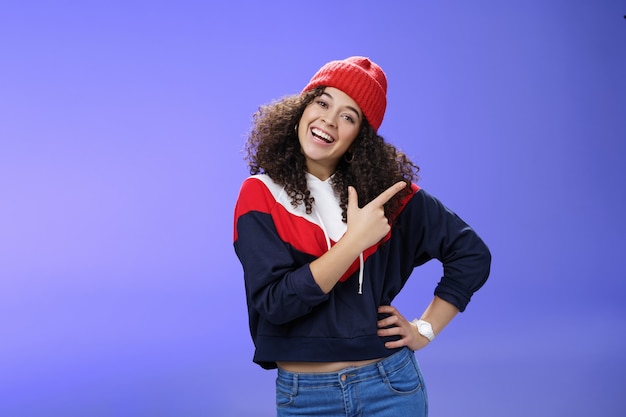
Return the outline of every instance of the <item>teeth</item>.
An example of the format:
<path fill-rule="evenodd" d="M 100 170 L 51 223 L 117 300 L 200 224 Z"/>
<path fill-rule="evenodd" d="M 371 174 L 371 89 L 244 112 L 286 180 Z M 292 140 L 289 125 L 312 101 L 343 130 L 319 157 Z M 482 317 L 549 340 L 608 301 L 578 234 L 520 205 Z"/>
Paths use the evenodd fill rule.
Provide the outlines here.
<path fill-rule="evenodd" d="M 326 142 L 329 143 L 333 142 L 333 141 L 332 137 L 320 130 L 316 128 L 313 128 L 312 131 L 313 134 L 318 137 L 322 139 Z"/>

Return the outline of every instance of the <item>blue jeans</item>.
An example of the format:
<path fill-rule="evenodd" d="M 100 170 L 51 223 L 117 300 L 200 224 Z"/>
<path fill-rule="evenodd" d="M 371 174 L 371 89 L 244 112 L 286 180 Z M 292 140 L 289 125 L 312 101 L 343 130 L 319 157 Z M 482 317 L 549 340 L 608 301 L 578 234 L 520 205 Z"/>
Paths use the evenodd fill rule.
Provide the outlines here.
<path fill-rule="evenodd" d="M 413 351 L 405 348 L 400 351 L 378 362 L 360 367 L 350 367 L 334 373 L 294 373 L 278 369 L 276 382 L 277 417 L 304 416 L 347 417 L 359 416 L 394 417 L 426 417 L 428 413 L 427 393 L 421 372 Z"/>

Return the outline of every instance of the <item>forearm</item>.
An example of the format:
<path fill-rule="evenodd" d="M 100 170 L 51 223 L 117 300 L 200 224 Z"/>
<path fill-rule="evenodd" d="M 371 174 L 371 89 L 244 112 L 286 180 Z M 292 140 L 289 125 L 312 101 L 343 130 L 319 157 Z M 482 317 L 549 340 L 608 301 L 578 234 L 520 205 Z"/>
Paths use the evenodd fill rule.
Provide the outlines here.
<path fill-rule="evenodd" d="M 440 333 L 452 320 L 459 312 L 457 307 L 437 296 L 435 296 L 420 318 L 432 324 L 433 331 L 436 335 Z"/>
<path fill-rule="evenodd" d="M 330 250 L 310 264 L 310 269 L 314 279 L 324 293 L 329 293 L 343 275 L 358 257 L 360 253 L 358 246 L 352 243 L 346 234 Z"/>

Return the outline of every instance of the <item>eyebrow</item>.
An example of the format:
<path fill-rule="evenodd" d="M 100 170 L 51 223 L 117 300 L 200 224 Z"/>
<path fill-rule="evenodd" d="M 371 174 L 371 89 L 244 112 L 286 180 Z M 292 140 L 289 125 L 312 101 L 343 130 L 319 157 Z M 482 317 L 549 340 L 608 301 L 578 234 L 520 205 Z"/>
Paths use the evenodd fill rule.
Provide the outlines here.
<path fill-rule="evenodd" d="M 353 107 L 348 105 L 349 106 L 344 106 L 348 109 L 352 111 L 356 114 L 359 119 L 361 119 L 361 115 L 357 109 Z M 326 95 L 327 96 L 331 99 L 334 100 L 334 98 L 329 93 L 325 92 L 323 92 L 322 95 Z"/>

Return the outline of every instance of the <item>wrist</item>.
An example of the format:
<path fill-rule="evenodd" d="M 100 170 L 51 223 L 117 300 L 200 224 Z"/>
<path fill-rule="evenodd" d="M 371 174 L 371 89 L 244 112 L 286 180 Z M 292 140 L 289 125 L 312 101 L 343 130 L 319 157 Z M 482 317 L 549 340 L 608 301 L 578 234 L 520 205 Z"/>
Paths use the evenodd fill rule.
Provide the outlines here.
<path fill-rule="evenodd" d="M 360 239 L 355 235 L 346 232 L 333 247 L 334 250 L 337 247 L 347 258 L 352 260 L 352 262 L 358 258 L 360 254 L 368 248 L 363 247 L 362 239 Z"/>
<path fill-rule="evenodd" d="M 419 334 L 427 339 L 431 342 L 434 340 L 435 336 L 432 326 L 429 322 L 419 319 L 415 319 L 410 323 L 415 326 Z"/>

